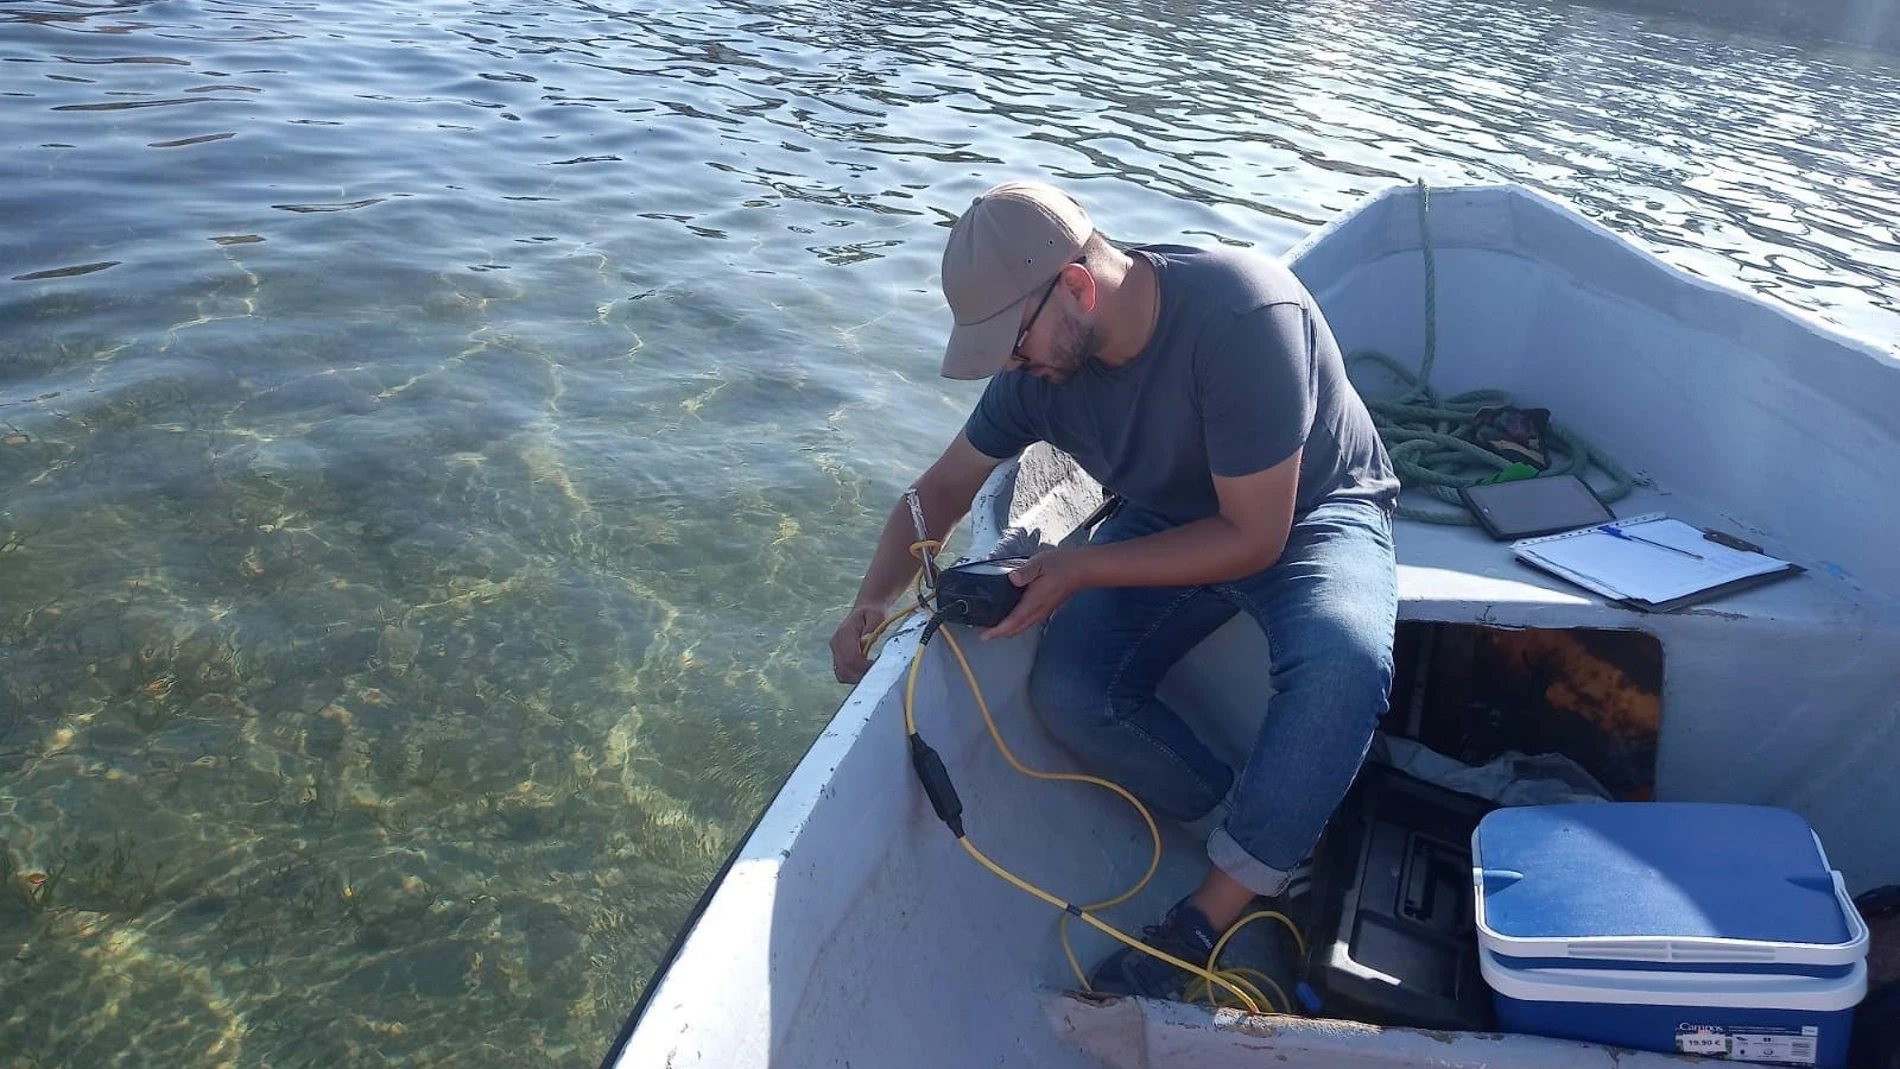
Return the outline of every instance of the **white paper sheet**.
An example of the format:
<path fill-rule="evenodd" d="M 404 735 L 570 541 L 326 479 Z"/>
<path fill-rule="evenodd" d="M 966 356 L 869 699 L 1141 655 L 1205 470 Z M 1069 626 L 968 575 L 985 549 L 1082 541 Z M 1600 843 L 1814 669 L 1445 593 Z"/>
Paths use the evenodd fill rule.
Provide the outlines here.
<path fill-rule="evenodd" d="M 1597 527 L 1514 543 L 1512 548 L 1520 557 L 1539 562 L 1604 596 L 1660 603 L 1689 595 L 1732 581 L 1783 570 L 1789 563 L 1767 555 L 1732 549 L 1705 538 L 1701 530 L 1680 521 L 1656 515 L 1620 520 L 1614 526 L 1636 536 L 1698 554 L 1700 560 L 1644 542 L 1619 539 Z"/>

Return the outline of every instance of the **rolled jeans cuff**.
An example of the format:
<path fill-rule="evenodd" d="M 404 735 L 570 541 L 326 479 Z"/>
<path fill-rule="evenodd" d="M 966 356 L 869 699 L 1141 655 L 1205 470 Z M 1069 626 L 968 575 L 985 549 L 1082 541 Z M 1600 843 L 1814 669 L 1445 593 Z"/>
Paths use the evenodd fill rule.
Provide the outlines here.
<path fill-rule="evenodd" d="M 1291 879 L 1291 873 L 1268 866 L 1244 850 L 1223 826 L 1215 829 L 1208 838 L 1207 850 L 1210 861 L 1224 873 L 1259 896 L 1273 897 L 1282 893 Z"/>

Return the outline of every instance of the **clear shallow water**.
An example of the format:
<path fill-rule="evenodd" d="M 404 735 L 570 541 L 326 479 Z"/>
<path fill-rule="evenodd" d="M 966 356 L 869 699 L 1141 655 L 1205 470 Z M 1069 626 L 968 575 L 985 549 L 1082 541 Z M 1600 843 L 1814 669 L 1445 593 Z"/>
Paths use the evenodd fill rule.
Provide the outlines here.
<path fill-rule="evenodd" d="M 1373 190 L 1406 181 L 1520 180 L 1557 195 L 1671 260 L 1888 339 L 1900 323 L 1900 87 L 1888 56 L 1812 49 L 1576 5 L 1429 0 L 1374 5 L 1112 0 L 1091 15 L 964 3 L 410 4 L 0 1 L 0 935 L 0 1065 L 586 1065 L 597 1060 L 704 883 L 840 700 L 823 647 L 889 501 L 953 431 L 977 388 L 933 377 L 947 318 L 934 286 L 945 224 L 975 192 L 1004 177 L 1035 173 L 1069 184 L 1117 239 L 1247 242 L 1278 251 Z"/>

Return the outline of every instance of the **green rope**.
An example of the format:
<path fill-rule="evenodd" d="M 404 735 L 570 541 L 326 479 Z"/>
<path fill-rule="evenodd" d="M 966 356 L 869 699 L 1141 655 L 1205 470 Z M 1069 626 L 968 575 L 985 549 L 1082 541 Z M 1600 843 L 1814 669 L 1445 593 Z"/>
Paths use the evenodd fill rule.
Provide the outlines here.
<path fill-rule="evenodd" d="M 1425 269 L 1426 334 L 1424 353 L 1416 373 L 1378 350 L 1358 350 L 1346 357 L 1348 373 L 1357 363 L 1372 362 L 1383 366 L 1406 387 L 1397 397 L 1363 398 L 1391 458 L 1403 488 L 1419 490 L 1458 507 L 1456 512 L 1401 505 L 1396 514 L 1407 519 L 1448 524 L 1475 524 L 1457 491 L 1504 471 L 1512 462 L 1480 445 L 1470 437 L 1477 413 L 1485 407 L 1516 404 L 1510 395 L 1498 390 L 1475 390 L 1440 400 L 1429 385 L 1436 354 L 1436 279 L 1434 249 L 1428 221 L 1429 189 L 1421 178 L 1418 183 L 1418 222 Z M 1607 504 L 1625 496 L 1640 481 L 1578 434 L 1551 419 L 1543 444 L 1548 466 L 1538 477 L 1575 474 L 1583 478 L 1593 465 L 1613 480 L 1613 488 L 1596 492 Z"/>

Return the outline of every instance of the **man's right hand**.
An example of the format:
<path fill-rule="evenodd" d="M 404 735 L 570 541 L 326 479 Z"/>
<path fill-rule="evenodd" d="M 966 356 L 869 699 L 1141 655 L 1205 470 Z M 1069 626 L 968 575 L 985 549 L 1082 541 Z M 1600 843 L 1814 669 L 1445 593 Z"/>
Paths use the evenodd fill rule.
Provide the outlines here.
<path fill-rule="evenodd" d="M 885 609 L 875 605 L 860 605 L 852 608 L 831 638 L 830 645 L 835 676 L 840 683 L 856 684 L 868 671 L 871 664 L 864 646 L 870 635 L 884 619 Z"/>

